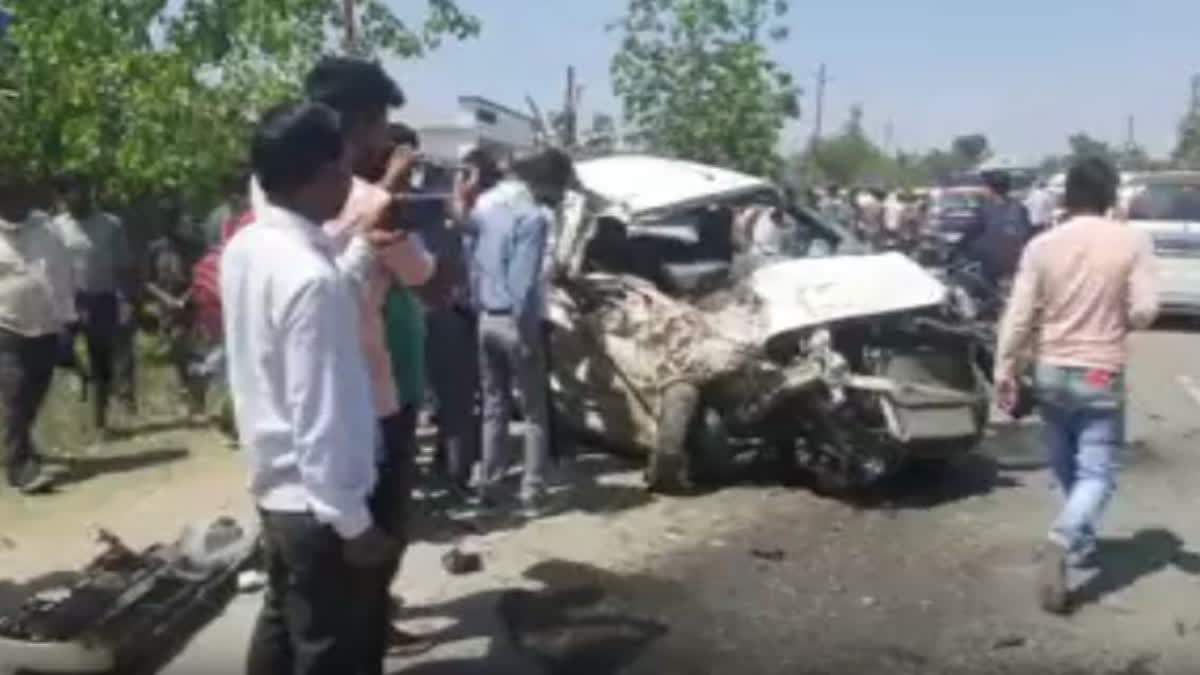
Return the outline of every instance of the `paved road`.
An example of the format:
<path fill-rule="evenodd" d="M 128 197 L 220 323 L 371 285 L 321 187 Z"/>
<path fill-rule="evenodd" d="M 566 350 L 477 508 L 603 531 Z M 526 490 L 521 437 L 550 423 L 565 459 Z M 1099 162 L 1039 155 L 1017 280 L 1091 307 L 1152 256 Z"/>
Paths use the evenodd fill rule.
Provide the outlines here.
<path fill-rule="evenodd" d="M 1032 553 L 1052 512 L 1053 500 L 1037 443 L 1035 424 L 999 426 L 981 455 L 942 475 L 912 476 L 871 505 L 852 506 L 780 486 L 742 485 L 690 500 L 645 500 L 632 473 L 614 472 L 605 461 L 581 471 L 587 481 L 579 511 L 520 528 L 467 538 L 464 545 L 484 551 L 487 571 L 470 577 L 450 578 L 436 564 L 447 538 L 417 548 L 407 564 L 402 590 L 412 609 L 407 619 L 417 628 L 439 631 L 440 647 L 419 660 L 393 663 L 395 673 L 438 675 L 454 673 L 525 674 L 886 673 L 1099 673 L 1107 675 L 1168 675 L 1196 673 L 1200 662 L 1200 523 L 1200 460 L 1194 442 L 1200 435 L 1200 360 L 1194 356 L 1200 335 L 1165 331 L 1137 336 L 1131 383 L 1130 443 L 1111 515 L 1105 525 L 1105 568 L 1077 581 L 1082 608 L 1068 619 L 1044 616 L 1034 607 Z M 236 672 L 257 599 L 246 596 L 197 638 L 167 673 Z"/>

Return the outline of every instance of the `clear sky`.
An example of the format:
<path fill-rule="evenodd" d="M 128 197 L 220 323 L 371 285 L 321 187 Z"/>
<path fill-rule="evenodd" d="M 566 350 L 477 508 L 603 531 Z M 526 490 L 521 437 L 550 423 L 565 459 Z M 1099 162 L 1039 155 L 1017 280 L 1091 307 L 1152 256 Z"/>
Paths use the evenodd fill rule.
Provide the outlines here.
<path fill-rule="evenodd" d="M 1117 144 L 1125 139 L 1127 116 L 1134 115 L 1136 139 L 1156 155 L 1173 147 L 1177 124 L 1188 102 L 1190 74 L 1200 71 L 1200 0 L 791 0 L 789 40 L 777 49 L 777 58 L 805 87 L 801 120 L 788 131 L 789 142 L 797 143 L 812 131 L 815 75 L 821 61 L 828 65 L 825 129 L 837 128 L 854 102 L 863 104 L 868 131 L 880 142 L 890 121 L 894 148 L 944 147 L 955 134 L 985 132 L 998 154 L 1025 160 L 1065 150 L 1066 136 L 1080 130 Z M 425 60 L 389 64 L 412 101 L 404 116 L 420 124 L 454 113 L 456 95 L 473 93 L 525 110 L 524 97 L 531 94 L 543 108 L 557 107 L 563 98 L 565 66 L 574 65 L 582 85 L 585 120 L 596 110 L 620 114 L 608 78 L 608 64 L 617 39 L 603 28 L 624 10 L 626 0 L 458 0 L 483 21 L 480 37 L 466 43 L 448 43 Z M 403 16 L 415 11 L 424 0 L 390 0 Z"/>

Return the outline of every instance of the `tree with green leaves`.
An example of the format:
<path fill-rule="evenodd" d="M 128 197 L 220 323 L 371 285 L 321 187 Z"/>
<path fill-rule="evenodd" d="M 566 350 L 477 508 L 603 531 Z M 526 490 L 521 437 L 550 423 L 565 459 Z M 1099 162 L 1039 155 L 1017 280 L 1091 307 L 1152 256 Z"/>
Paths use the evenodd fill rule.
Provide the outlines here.
<path fill-rule="evenodd" d="M 770 45 L 787 38 L 787 29 L 783 24 L 788 8 L 786 0 L 629 0 L 627 15 L 612 27 L 622 34 L 621 44 L 610 65 L 615 93 L 623 102 L 625 120 L 653 151 L 764 175 L 774 174 L 782 165 L 777 148 L 786 120 L 798 117 L 798 90 L 789 74 L 769 56 Z"/>
<path fill-rule="evenodd" d="M 1200 110 L 1190 110 L 1180 122 L 1177 143 L 1172 153 L 1171 158 L 1174 164 L 1182 168 L 1195 169 L 1200 169 Z"/>
<path fill-rule="evenodd" d="M 1068 137 L 1069 161 L 1072 162 L 1087 158 L 1101 158 L 1116 165 L 1116 154 L 1110 145 L 1083 132 L 1078 132 Z"/>
<path fill-rule="evenodd" d="M 952 152 L 960 157 L 970 166 L 978 165 L 990 155 L 990 144 L 988 138 L 982 133 L 972 133 L 959 136 L 953 139 L 951 146 Z"/>
<path fill-rule="evenodd" d="M 0 65 L 0 88 L 13 92 L 1 105 L 0 179 L 42 184 L 55 172 L 73 172 L 91 181 L 111 206 L 124 207 L 134 203 L 173 201 L 177 207 L 203 208 L 216 197 L 232 171 L 242 165 L 249 125 L 264 106 L 298 90 L 301 76 L 320 54 L 336 49 L 344 18 L 340 0 L 76 0 L 66 3 L 39 0 L 5 0 L 13 19 L 5 37 L 6 58 Z M 479 31 L 479 21 L 459 10 L 452 0 L 430 0 L 423 25 L 407 25 L 381 0 L 359 0 L 358 38 L 352 46 L 358 55 L 418 57 L 447 37 L 468 38 Z"/>

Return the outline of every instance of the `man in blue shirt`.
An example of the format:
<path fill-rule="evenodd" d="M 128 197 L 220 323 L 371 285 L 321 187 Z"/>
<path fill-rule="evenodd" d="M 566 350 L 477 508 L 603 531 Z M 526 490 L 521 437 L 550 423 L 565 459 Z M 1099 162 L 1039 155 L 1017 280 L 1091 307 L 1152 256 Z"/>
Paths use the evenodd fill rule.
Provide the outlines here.
<path fill-rule="evenodd" d="M 545 474 L 549 460 L 547 363 L 541 327 L 543 304 L 542 268 L 551 224 L 549 211 L 558 207 L 575 176 L 571 159 L 560 150 L 550 149 L 513 163 L 512 177 L 481 196 L 468 221 L 474 236 L 471 258 L 472 301 L 479 313 L 479 348 L 483 409 L 479 496 L 484 507 L 495 505 L 496 491 L 508 464 L 507 448 L 514 379 L 525 407 L 524 471 L 520 496 L 525 511 L 536 514 L 544 504 Z"/>
<path fill-rule="evenodd" d="M 982 172 L 982 178 L 988 191 L 988 197 L 977 207 L 974 219 L 963 234 L 956 248 L 969 259 L 980 263 L 985 279 L 997 288 L 1015 275 L 1018 261 L 1025 245 L 1034 233 L 1027 207 L 1011 196 L 1011 177 L 1006 170 L 990 170 Z"/>

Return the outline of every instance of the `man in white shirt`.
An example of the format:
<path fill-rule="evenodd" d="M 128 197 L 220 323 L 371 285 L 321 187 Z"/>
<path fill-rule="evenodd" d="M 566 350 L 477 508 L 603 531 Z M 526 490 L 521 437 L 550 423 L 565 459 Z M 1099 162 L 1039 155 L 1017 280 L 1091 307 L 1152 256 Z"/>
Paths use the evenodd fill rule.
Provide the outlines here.
<path fill-rule="evenodd" d="M 44 492 L 53 487 L 54 475 L 46 469 L 33 444 L 31 432 L 51 381 L 58 355 L 60 337 L 68 323 L 74 320 L 72 260 L 66 248 L 47 224 L 45 217 L 31 213 L 27 190 L 0 190 L 0 390 L 3 400 L 7 478 L 9 485 L 27 494 Z"/>
<path fill-rule="evenodd" d="M 52 223 L 73 257 L 78 307 L 87 350 L 91 381 L 94 388 L 93 407 L 93 424 L 102 435 L 108 435 L 108 409 L 113 388 L 116 362 L 132 358 L 131 308 L 128 299 L 133 285 L 135 261 L 125 229 L 119 218 L 99 208 L 90 186 L 77 179 L 62 176 L 57 182 L 58 211 Z M 132 396 L 132 383 L 124 383 L 128 387 Z"/>
<path fill-rule="evenodd" d="M 395 233 L 372 230 L 389 205 L 386 200 L 360 220 L 343 257 L 347 270 L 341 269 L 319 224 L 339 215 L 350 191 L 351 177 L 338 115 L 321 103 L 287 103 L 266 113 L 255 134 L 251 150 L 252 166 L 266 200 L 256 208 L 256 222 L 239 231 L 224 248 L 220 265 L 220 285 L 228 366 L 238 435 L 251 465 L 251 490 L 262 516 L 268 587 L 248 655 L 247 672 L 304 675 L 344 675 L 357 672 L 355 605 L 347 599 L 346 585 L 358 570 L 374 568 L 396 555 L 397 544 L 373 523 L 367 501 L 376 481 L 376 434 L 371 385 L 359 339 L 359 282 L 373 261 L 372 244 L 386 246 Z"/>
<path fill-rule="evenodd" d="M 902 227 L 906 210 L 906 203 L 902 200 L 898 191 L 892 191 L 887 196 L 883 204 L 883 222 L 885 230 L 892 235 L 899 233 Z"/>
<path fill-rule="evenodd" d="M 1025 205 L 1029 213 L 1032 226 L 1039 231 L 1047 229 L 1054 224 L 1055 200 L 1044 181 L 1039 181 L 1031 190 L 1025 201 Z"/>

